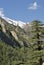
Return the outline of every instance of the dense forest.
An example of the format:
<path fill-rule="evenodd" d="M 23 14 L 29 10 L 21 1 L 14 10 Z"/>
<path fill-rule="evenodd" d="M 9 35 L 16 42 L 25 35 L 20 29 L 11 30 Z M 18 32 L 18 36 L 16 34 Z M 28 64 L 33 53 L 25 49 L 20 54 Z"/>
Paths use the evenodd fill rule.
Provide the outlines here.
<path fill-rule="evenodd" d="M 15 26 L 10 24 L 5 21 L 6 20 L 1 19 L 0 21 L 3 22 L 1 23 L 0 24 L 0 65 L 42 65 L 44 61 L 44 27 L 41 21 L 35 20 L 31 22 L 31 28 L 29 24 L 28 25 L 27 23 L 25 27 L 24 25 L 24 29 L 20 28 L 19 26 Z M 4 24 L 2 27 L 2 23 Z M 15 35 L 12 34 L 14 34 L 15 32 Z M 25 28 L 26 27 L 26 30 Z M 14 30 L 14 33 L 13 32 Z"/>

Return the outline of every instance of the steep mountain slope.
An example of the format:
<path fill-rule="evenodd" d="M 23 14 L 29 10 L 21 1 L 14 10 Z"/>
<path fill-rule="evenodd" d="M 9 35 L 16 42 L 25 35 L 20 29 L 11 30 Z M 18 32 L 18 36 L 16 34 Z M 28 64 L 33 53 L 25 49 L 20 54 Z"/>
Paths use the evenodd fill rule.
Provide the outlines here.
<path fill-rule="evenodd" d="M 21 39 L 25 39 L 26 38 L 22 38 L 26 36 L 25 31 L 17 25 L 17 26 L 14 25 L 9 23 L 4 19 L 0 17 L 0 39 L 7 43 L 14 45 L 13 46 L 17 45 L 15 46 L 24 46 L 24 41 Z M 25 42 L 26 42 L 27 41 L 25 41 Z M 26 45 L 25 44 L 25 46 L 26 46 Z"/>
<path fill-rule="evenodd" d="M 12 20 L 12 19 L 5 17 L 0 17 L 2 18 L 7 21 L 7 22 L 16 26 L 18 26 L 16 25 L 20 26 L 22 29 L 23 27 L 26 23 L 25 23 L 21 21 Z"/>
<path fill-rule="evenodd" d="M 0 18 L 0 65 L 42 65 L 44 61 L 44 26 L 40 24 L 39 26 L 39 21 L 33 21 L 32 24 L 33 25 L 27 24 L 23 27 L 25 28 L 21 28 L 18 24 L 17 26 L 10 23 L 13 21 L 9 21 L 1 17 Z"/>

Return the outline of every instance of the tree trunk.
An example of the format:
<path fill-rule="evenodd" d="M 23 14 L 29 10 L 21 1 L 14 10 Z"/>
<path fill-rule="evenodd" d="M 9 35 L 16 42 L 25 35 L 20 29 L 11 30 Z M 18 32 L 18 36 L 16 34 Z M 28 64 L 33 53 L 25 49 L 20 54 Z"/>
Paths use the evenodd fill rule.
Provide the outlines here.
<path fill-rule="evenodd" d="M 42 57 L 41 59 L 40 57 L 39 64 L 40 65 L 44 64 L 43 63 Z"/>

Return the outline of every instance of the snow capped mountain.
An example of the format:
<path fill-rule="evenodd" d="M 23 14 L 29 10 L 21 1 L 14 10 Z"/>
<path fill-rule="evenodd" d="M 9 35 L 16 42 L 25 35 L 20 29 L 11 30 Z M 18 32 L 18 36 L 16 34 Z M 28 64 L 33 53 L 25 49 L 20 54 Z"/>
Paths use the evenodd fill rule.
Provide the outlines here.
<path fill-rule="evenodd" d="M 21 21 L 13 20 L 9 18 L 3 16 L 0 18 L 2 18 L 7 21 L 7 22 L 16 26 L 18 26 L 16 25 L 20 26 L 22 29 L 24 25 L 25 25 L 27 24 Z"/>
<path fill-rule="evenodd" d="M 28 25 L 31 26 L 32 26 L 31 23 L 27 22 L 28 23 L 25 23 L 21 21 L 14 20 L 4 16 L 0 16 L 2 18 L 7 21 L 7 22 L 16 26 L 18 25 L 19 26 L 22 28 L 23 28 Z M 43 25 L 40 27 L 44 27 L 44 23 Z"/>

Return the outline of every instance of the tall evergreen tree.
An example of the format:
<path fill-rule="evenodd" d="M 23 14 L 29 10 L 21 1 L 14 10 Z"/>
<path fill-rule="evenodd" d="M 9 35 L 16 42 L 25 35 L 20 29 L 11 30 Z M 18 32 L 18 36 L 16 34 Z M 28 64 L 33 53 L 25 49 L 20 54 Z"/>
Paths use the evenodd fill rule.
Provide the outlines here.
<path fill-rule="evenodd" d="M 43 47 L 44 43 L 43 38 L 43 33 L 42 35 L 43 31 L 42 23 L 40 21 L 34 20 L 36 21 L 32 21 L 32 23 L 31 28 L 32 26 L 31 35 L 31 42 L 33 47 L 32 47 L 34 51 L 33 50 L 33 55 L 30 57 L 33 57 L 33 61 L 36 57 L 37 62 L 36 63 L 38 62 L 39 65 L 42 65 L 44 53 Z M 36 55 L 35 56 L 35 54 L 36 54 Z"/>

